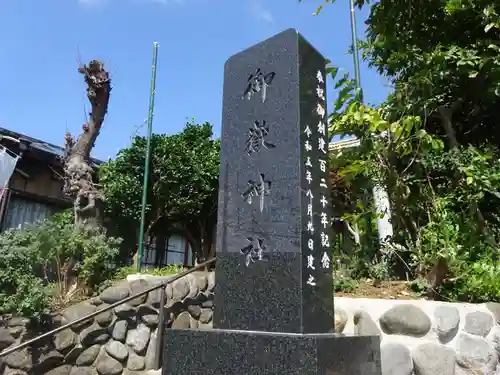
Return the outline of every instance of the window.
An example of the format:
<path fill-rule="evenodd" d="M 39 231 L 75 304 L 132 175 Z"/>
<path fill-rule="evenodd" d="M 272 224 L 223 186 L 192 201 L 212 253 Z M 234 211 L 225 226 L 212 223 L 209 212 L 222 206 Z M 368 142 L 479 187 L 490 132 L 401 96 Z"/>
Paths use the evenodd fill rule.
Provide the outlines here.
<path fill-rule="evenodd" d="M 166 264 L 187 265 L 192 265 L 190 258 L 191 249 L 185 238 L 178 235 L 171 235 L 166 244 L 168 246 L 166 250 Z M 185 253 L 187 249 L 188 254 Z"/>
<path fill-rule="evenodd" d="M 16 229 L 20 230 L 24 229 L 27 225 L 34 224 L 47 218 L 60 211 L 59 208 L 52 205 L 40 203 L 14 196 L 11 196 L 7 209 L 7 211 L 2 228 L 2 232 L 9 229 Z"/>
<path fill-rule="evenodd" d="M 159 241 L 154 237 L 149 239 L 149 243 L 145 245 L 142 264 L 147 267 L 157 267 L 161 268 L 170 265 L 178 265 L 191 266 L 194 264 L 193 259 L 192 249 L 187 239 L 179 235 L 172 235 L 164 241 Z"/>

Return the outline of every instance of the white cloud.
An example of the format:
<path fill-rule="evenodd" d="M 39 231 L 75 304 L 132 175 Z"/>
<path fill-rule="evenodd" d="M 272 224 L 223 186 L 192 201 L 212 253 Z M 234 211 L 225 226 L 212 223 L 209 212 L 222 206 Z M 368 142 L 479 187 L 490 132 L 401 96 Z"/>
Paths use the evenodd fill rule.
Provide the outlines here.
<path fill-rule="evenodd" d="M 270 23 L 274 22 L 274 18 L 270 10 L 264 5 L 263 0 L 250 0 L 249 4 L 250 10 L 250 11 L 255 18 L 261 21 L 265 22 Z"/>

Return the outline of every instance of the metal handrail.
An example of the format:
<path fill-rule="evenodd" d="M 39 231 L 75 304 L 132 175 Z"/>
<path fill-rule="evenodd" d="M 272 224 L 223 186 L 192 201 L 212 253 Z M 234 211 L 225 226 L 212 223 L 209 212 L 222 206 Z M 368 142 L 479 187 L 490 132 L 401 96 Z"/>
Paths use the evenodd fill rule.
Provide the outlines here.
<path fill-rule="evenodd" d="M 165 287 L 179 279 L 210 264 L 215 262 L 218 258 L 214 257 L 210 259 L 176 275 L 163 282 L 134 295 L 130 296 L 112 304 L 102 309 L 87 315 L 72 322 L 59 327 L 20 344 L 14 347 L 6 349 L 0 353 L 0 358 L 4 357 L 14 352 L 25 348 L 38 341 L 51 336 L 66 329 L 70 328 L 111 309 L 156 290 L 161 288 L 160 300 L 159 319 L 156 345 L 155 368 L 157 371 L 161 366 L 161 347 L 164 330 L 164 323 Z"/>

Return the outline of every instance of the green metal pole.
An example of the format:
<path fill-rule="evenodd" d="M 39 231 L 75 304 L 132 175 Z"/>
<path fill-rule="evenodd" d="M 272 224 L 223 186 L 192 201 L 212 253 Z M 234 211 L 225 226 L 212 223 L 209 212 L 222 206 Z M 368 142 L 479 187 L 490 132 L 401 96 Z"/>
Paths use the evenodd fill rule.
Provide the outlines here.
<path fill-rule="evenodd" d="M 361 102 L 363 102 L 363 95 L 361 87 L 360 74 L 359 50 L 357 42 L 356 10 L 354 0 L 349 0 L 350 10 L 351 33 L 353 50 L 353 58 L 354 68 L 355 82 L 357 91 L 356 94 Z M 367 242 L 365 238 L 365 246 L 369 247 L 370 251 L 372 249 L 372 245 L 371 241 L 372 237 L 372 228 L 371 223 L 372 215 L 369 214 L 365 216 L 365 222 L 368 240 Z M 370 201 L 365 197 L 364 202 L 365 206 Z"/>
<path fill-rule="evenodd" d="M 144 170 L 143 191 L 141 209 L 140 229 L 139 236 L 139 245 L 137 261 L 137 271 L 140 272 L 142 263 L 144 248 L 145 213 L 147 201 L 149 171 L 151 152 L 152 123 L 153 119 L 155 90 L 158 47 L 158 43 L 154 42 L 153 56 L 151 85 L 149 106 L 148 123 L 147 143 L 145 161 Z"/>
<path fill-rule="evenodd" d="M 354 0 L 350 0 L 350 11 L 351 31 L 353 50 L 353 58 L 354 66 L 355 80 L 356 86 L 358 93 L 356 94 L 362 95 L 361 89 L 360 75 L 359 52 L 357 41 L 357 31 L 356 22 L 355 7 Z M 361 101 L 362 97 L 361 95 Z"/>

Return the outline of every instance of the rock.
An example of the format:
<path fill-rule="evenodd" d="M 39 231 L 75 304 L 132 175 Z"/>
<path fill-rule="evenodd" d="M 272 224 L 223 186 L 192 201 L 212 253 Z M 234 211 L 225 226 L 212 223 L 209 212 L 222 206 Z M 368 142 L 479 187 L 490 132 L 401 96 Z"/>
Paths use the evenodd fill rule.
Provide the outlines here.
<path fill-rule="evenodd" d="M 188 298 L 193 298 L 197 296 L 199 292 L 199 288 L 197 280 L 197 278 L 194 274 L 190 274 L 185 277 L 189 287 L 189 291 L 187 297 Z"/>
<path fill-rule="evenodd" d="M 14 317 L 9 320 L 8 321 L 7 326 L 10 327 L 17 327 L 21 326 L 22 327 L 26 327 L 30 322 L 29 318 Z"/>
<path fill-rule="evenodd" d="M 95 323 L 92 326 L 88 327 L 81 331 L 79 336 L 80 338 L 80 343 L 84 346 L 88 347 L 94 344 L 103 344 L 109 339 L 109 335 L 106 328 L 102 327 Z"/>
<path fill-rule="evenodd" d="M 189 313 L 193 318 L 197 319 L 200 317 L 201 313 L 201 307 L 198 305 L 188 305 L 187 308 L 187 310 Z"/>
<path fill-rule="evenodd" d="M 204 323 L 199 323 L 198 325 L 198 329 L 203 330 L 213 329 L 213 322 L 208 322 L 210 323 L 202 324 Z"/>
<path fill-rule="evenodd" d="M 161 375 L 161 372 L 156 371 L 152 372 L 137 371 L 133 371 L 128 369 L 124 369 L 122 375 Z"/>
<path fill-rule="evenodd" d="M 391 342 L 389 343 L 382 343 L 381 348 L 382 375 L 413 375 L 413 363 L 410 351 L 406 346 L 400 343 L 395 343 Z"/>
<path fill-rule="evenodd" d="M 148 295 L 146 301 L 147 304 L 159 309 L 161 297 L 161 291 L 159 287 L 158 289 L 151 291 Z M 166 295 L 165 298 L 166 300 Z"/>
<path fill-rule="evenodd" d="M 77 335 L 70 329 L 66 329 L 59 332 L 54 336 L 54 345 L 55 349 L 62 353 L 65 353 L 72 349 L 76 344 L 77 339 Z"/>
<path fill-rule="evenodd" d="M 128 370 L 135 371 L 139 371 L 144 369 L 145 367 L 145 362 L 144 358 L 136 354 L 133 350 L 129 348 L 129 353 L 127 362 L 126 366 Z"/>
<path fill-rule="evenodd" d="M 207 296 L 205 300 L 201 303 L 201 307 L 204 308 L 208 308 L 213 309 L 213 300 L 214 296 L 215 295 L 211 294 Z M 199 294 L 202 295 L 204 294 Z"/>
<path fill-rule="evenodd" d="M 148 327 L 152 328 L 156 328 L 159 322 L 159 316 L 157 315 L 142 315 L 141 318 L 142 322 L 144 322 Z"/>
<path fill-rule="evenodd" d="M 489 302 L 485 304 L 485 305 L 489 311 L 493 312 L 492 313 L 495 317 L 497 324 L 500 324 L 500 303 Z"/>
<path fill-rule="evenodd" d="M 470 368 L 476 371 L 482 371 L 488 374 L 494 370 L 498 362 L 497 354 L 492 346 L 484 338 L 473 335 L 470 335 L 466 333 L 460 333 L 457 344 L 456 353 L 456 360 L 459 365 L 466 368 Z"/>
<path fill-rule="evenodd" d="M 113 339 L 123 342 L 125 341 L 127 334 L 128 322 L 125 320 L 120 320 L 116 321 L 113 327 L 112 334 Z"/>
<path fill-rule="evenodd" d="M 109 355 L 108 355 L 106 351 L 101 350 L 101 352 L 96 360 L 95 365 L 97 372 L 101 375 L 122 375 L 123 367 L 121 363 Z"/>
<path fill-rule="evenodd" d="M 82 352 L 77 358 L 75 362 L 76 366 L 89 366 L 94 362 L 98 355 L 100 351 L 101 346 L 96 344 L 89 347 Z"/>
<path fill-rule="evenodd" d="M 14 344 L 15 340 L 15 339 L 11 334 L 8 328 L 0 328 L 0 351 L 1 351 L 7 348 L 13 344 Z"/>
<path fill-rule="evenodd" d="M 167 284 L 165 288 L 165 296 L 166 300 L 168 300 L 173 298 L 173 288 L 172 283 L 168 284 Z"/>
<path fill-rule="evenodd" d="M 70 375 L 72 367 L 71 365 L 62 365 L 46 372 L 45 373 L 44 375 Z"/>
<path fill-rule="evenodd" d="M 42 373 L 59 365 L 63 363 L 64 357 L 63 355 L 55 350 L 51 350 L 41 354 L 37 359 L 36 363 L 34 366 L 33 372 L 38 373 Z"/>
<path fill-rule="evenodd" d="M 334 322 L 335 332 L 338 333 L 342 333 L 346 325 L 348 318 L 347 314 L 343 309 L 339 308 L 335 308 L 334 311 Z"/>
<path fill-rule="evenodd" d="M 177 301 L 180 301 L 187 297 L 190 291 L 190 287 L 188 281 L 184 278 L 176 280 L 172 285 L 173 291 L 173 299 Z"/>
<path fill-rule="evenodd" d="M 190 314 L 186 311 L 184 311 L 179 314 L 174 320 L 172 324 L 172 328 L 175 329 L 185 329 L 190 328 L 190 318 L 191 318 Z"/>
<path fill-rule="evenodd" d="M 209 272 L 207 276 L 207 281 L 208 285 L 207 286 L 207 291 L 212 292 L 214 291 L 215 285 L 215 272 Z"/>
<path fill-rule="evenodd" d="M 124 344 L 120 342 L 115 340 L 111 340 L 105 345 L 105 349 L 108 354 L 112 357 L 121 362 L 125 362 L 128 356 L 128 349 Z"/>
<path fill-rule="evenodd" d="M 465 321 L 464 331 L 468 333 L 484 337 L 488 334 L 493 326 L 493 319 L 491 315 L 485 312 L 480 311 L 477 311 L 466 314 Z"/>
<path fill-rule="evenodd" d="M 192 303 L 190 299 L 189 302 L 191 304 L 200 305 L 204 302 L 207 301 L 209 295 L 206 293 L 199 293 L 193 300 L 193 302 Z"/>
<path fill-rule="evenodd" d="M 95 375 L 95 369 L 91 367 L 73 367 L 71 371 L 70 375 Z"/>
<path fill-rule="evenodd" d="M 496 325 L 490 332 L 490 334 L 488 338 L 491 343 L 493 344 L 494 348 L 500 356 L 500 326 Z"/>
<path fill-rule="evenodd" d="M 24 327 L 20 326 L 16 326 L 14 327 L 9 327 L 8 330 L 12 337 L 17 338 L 22 334 L 25 329 Z M 0 345 L 1 347 L 1 343 Z"/>
<path fill-rule="evenodd" d="M 55 326 L 59 327 L 63 325 L 68 324 L 68 320 L 63 316 L 61 314 L 57 314 L 53 316 L 52 317 L 52 324 Z"/>
<path fill-rule="evenodd" d="M 382 315 L 379 320 L 380 325 L 383 331 L 388 334 L 399 334 L 417 337 L 421 337 L 427 334 L 431 327 L 431 321 L 427 314 L 418 307 L 411 304 L 404 304 L 400 305 L 396 305 Z"/>
<path fill-rule="evenodd" d="M 23 371 L 24 370 L 14 369 L 7 366 L 4 371 L 3 375 L 27 375 L 27 372 Z"/>
<path fill-rule="evenodd" d="M 99 305 L 103 304 L 103 301 L 98 297 L 93 297 L 88 300 L 89 303 L 95 306 L 99 306 Z"/>
<path fill-rule="evenodd" d="M 127 319 L 132 317 L 136 315 L 137 311 L 135 308 L 127 303 L 126 303 L 119 305 L 114 308 L 114 311 L 117 317 L 123 319 Z"/>
<path fill-rule="evenodd" d="M 199 324 L 198 320 L 197 320 L 191 316 L 190 317 L 190 326 L 189 328 L 193 329 L 197 329 L 199 325 Z"/>
<path fill-rule="evenodd" d="M 433 375 L 437 374 L 442 375 L 455 375 L 455 353 L 453 349 L 436 343 L 426 342 L 414 348 L 412 352 L 415 371 L 415 375 Z"/>
<path fill-rule="evenodd" d="M 202 308 L 201 311 L 199 318 L 200 323 L 205 323 L 203 324 L 209 323 L 212 319 L 213 314 L 213 310 L 212 309 Z"/>
<path fill-rule="evenodd" d="M 354 322 L 354 333 L 360 336 L 381 335 L 380 331 L 376 324 L 371 317 L 366 311 L 360 310 L 355 313 L 353 318 Z"/>
<path fill-rule="evenodd" d="M 179 314 L 185 310 L 185 306 L 182 302 L 173 300 L 169 300 L 167 303 L 166 307 L 166 311 L 170 312 L 168 313 L 174 313 L 172 314 L 177 315 Z"/>
<path fill-rule="evenodd" d="M 150 330 L 145 324 L 141 323 L 136 327 L 138 328 L 128 331 L 126 339 L 126 344 L 132 348 L 136 353 L 141 354 L 145 351 L 149 342 L 150 338 Z"/>
<path fill-rule="evenodd" d="M 152 333 L 150 342 L 149 343 L 145 357 L 145 369 L 154 369 L 155 365 L 157 336 L 157 329 L 156 331 Z"/>
<path fill-rule="evenodd" d="M 78 344 L 77 344 L 65 355 L 64 362 L 66 363 L 73 364 L 75 363 L 77 358 L 79 357 L 84 350 L 85 349 L 82 345 Z"/>
<path fill-rule="evenodd" d="M 453 306 L 445 305 L 441 305 L 436 308 L 434 312 L 434 316 L 436 321 L 438 338 L 443 343 L 447 343 L 454 338 L 458 331 L 460 320 L 460 316 L 457 308 Z"/>
<path fill-rule="evenodd" d="M 112 309 L 111 309 L 101 313 L 95 317 L 95 321 L 101 326 L 103 327 L 107 327 L 112 321 L 113 317 L 113 313 Z M 102 304 L 98 307 L 98 311 L 108 307 L 110 305 L 106 304 Z"/>
<path fill-rule="evenodd" d="M 129 281 L 129 286 L 131 293 L 131 295 L 134 295 L 143 292 L 151 287 L 151 286 L 146 280 L 142 279 L 137 279 L 130 282 Z M 143 295 L 138 297 L 128 302 L 131 306 L 137 306 L 143 304 L 146 300 L 148 296 L 149 295 L 145 294 Z"/>
<path fill-rule="evenodd" d="M 208 285 L 207 273 L 203 272 L 198 272 L 200 273 L 196 273 L 196 280 L 199 292 L 201 292 L 205 291 Z"/>
<path fill-rule="evenodd" d="M 69 307 L 62 312 L 62 316 L 66 319 L 69 324 L 88 315 L 93 313 L 98 310 L 95 306 L 88 303 L 84 301 Z M 74 330 L 79 330 L 84 327 L 89 325 L 93 322 L 93 318 L 92 318 L 71 327 Z"/>
<path fill-rule="evenodd" d="M 140 317 L 141 320 L 150 327 L 154 328 L 158 325 L 159 321 L 159 318 L 158 311 L 151 307 L 151 306 L 145 304 L 138 307 L 138 311 L 137 313 Z"/>
<path fill-rule="evenodd" d="M 101 293 L 99 297 L 101 301 L 108 304 L 112 304 L 116 302 L 120 301 L 128 297 L 130 292 L 128 285 L 128 283 L 124 282 L 123 283 L 110 287 L 106 289 Z"/>
<path fill-rule="evenodd" d="M 31 353 L 27 348 L 23 348 L 25 349 L 18 350 L 4 357 L 4 361 L 6 365 L 13 369 L 17 369 L 25 371 L 30 371 L 33 367 L 33 361 Z"/>
<path fill-rule="evenodd" d="M 467 368 L 462 367 L 457 364 L 455 366 L 455 375 L 477 375 L 477 372 L 471 372 L 473 371 Z"/>

